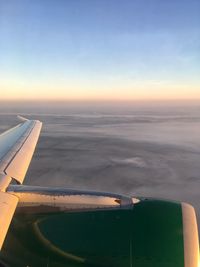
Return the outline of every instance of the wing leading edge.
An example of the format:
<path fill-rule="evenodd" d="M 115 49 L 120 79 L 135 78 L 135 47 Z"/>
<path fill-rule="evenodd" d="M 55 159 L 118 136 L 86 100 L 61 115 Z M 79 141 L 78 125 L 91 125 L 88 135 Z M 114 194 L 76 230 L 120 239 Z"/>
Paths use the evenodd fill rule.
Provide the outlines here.
<path fill-rule="evenodd" d="M 0 135 L 0 249 L 1 249 L 11 221 L 17 205 L 19 198 L 7 192 L 5 192 L 8 186 L 13 179 L 17 181 L 17 183 L 22 184 L 23 182 L 28 168 L 36 146 L 38 140 L 42 125 L 41 121 L 33 120 L 27 120 L 23 117 L 23 122 L 11 129 Z"/>

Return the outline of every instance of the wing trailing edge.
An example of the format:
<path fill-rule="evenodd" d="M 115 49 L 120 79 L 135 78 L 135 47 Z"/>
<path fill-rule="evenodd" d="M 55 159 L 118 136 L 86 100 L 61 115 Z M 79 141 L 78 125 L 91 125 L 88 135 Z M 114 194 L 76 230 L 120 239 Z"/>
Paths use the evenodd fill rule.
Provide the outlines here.
<path fill-rule="evenodd" d="M 24 180 L 25 176 L 31 160 L 38 140 L 42 125 L 41 121 L 31 120 L 25 120 L 24 122 L 15 127 L 1 135 L 0 136 L 0 171 L 1 175 L 9 176 L 14 179 L 19 183 L 22 184 Z"/>

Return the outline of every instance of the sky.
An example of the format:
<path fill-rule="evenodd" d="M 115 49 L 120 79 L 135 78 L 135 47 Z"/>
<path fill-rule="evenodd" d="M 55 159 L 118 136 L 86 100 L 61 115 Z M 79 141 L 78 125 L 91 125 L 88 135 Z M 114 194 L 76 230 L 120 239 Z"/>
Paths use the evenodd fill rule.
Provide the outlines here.
<path fill-rule="evenodd" d="M 113 100 L 200 99 L 200 0 L 170 0 L 166 1 L 158 0 L 56 0 L 0 0 L 0 100 L 24 99 L 81 100 Z"/>

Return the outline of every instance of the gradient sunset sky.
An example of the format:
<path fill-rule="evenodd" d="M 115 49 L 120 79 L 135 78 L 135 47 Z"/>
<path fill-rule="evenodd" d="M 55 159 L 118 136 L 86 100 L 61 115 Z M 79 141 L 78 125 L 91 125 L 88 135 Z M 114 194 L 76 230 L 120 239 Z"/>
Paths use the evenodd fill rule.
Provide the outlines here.
<path fill-rule="evenodd" d="M 104 100 L 128 100 L 177 99 L 200 99 L 200 0 L 194 0 L 68 0 L 0 0 L 0 100 L 9 99 Z"/>

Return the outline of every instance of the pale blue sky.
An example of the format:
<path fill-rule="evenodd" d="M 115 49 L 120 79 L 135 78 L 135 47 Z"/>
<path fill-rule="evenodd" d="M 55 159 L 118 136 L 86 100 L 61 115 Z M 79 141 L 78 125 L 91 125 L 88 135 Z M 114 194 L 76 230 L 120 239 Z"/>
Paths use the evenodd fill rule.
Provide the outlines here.
<path fill-rule="evenodd" d="M 194 0 L 124 0 L 89 0 L 9 0 L 0 0 L 0 85 L 4 90 L 5 96 L 18 94 L 27 97 L 43 98 L 48 91 L 52 96 L 58 92 L 59 97 L 81 99 L 84 95 L 90 98 L 96 98 L 104 96 L 110 99 L 115 93 L 120 96 L 120 90 L 127 97 L 138 98 L 151 95 L 150 89 L 153 95 L 160 94 L 160 98 L 169 96 L 164 91 L 169 90 L 176 99 L 181 95 L 190 93 L 195 98 L 200 96 L 200 1 Z"/>

